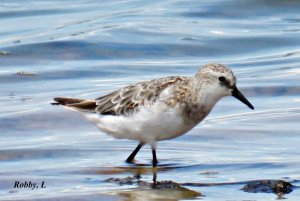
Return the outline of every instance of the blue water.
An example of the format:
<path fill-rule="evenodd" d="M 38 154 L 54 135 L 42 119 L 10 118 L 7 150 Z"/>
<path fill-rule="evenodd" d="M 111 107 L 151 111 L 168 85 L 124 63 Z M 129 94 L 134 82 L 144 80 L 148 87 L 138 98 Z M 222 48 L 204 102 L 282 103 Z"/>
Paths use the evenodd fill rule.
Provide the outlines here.
<path fill-rule="evenodd" d="M 177 0 L 155 1 L 117 1 L 75 0 L 70 1 L 46 0 L 0 0 L 0 194 L 0 200 L 167 200 L 197 199 L 208 200 L 276 200 L 278 196 L 271 193 L 247 193 L 240 190 L 245 182 L 261 179 L 281 179 L 300 186 L 300 152 L 299 148 L 300 132 L 300 0 L 223 0 L 181 1 Z M 143 148 L 137 157 L 137 162 L 148 166 L 132 166 L 123 162 L 136 145 L 136 141 L 114 140 L 102 133 L 79 114 L 50 105 L 54 96 L 96 98 L 122 86 L 139 81 L 171 75 L 192 76 L 202 65 L 213 62 L 222 63 L 231 67 L 238 77 L 238 86 L 256 108 L 252 111 L 230 96 L 220 101 L 206 120 L 187 134 L 179 138 L 158 144 L 158 157 L 161 165 L 158 169 L 158 181 L 170 180 L 182 184 L 182 188 L 166 189 L 154 189 L 140 185 L 136 182 L 120 185 L 116 182 L 107 182 L 109 178 L 125 179 L 140 173 L 142 182 L 152 182 L 151 154 L 149 147 Z M 16 181 L 45 182 L 47 188 L 34 190 L 13 188 Z M 300 200 L 300 192 L 297 188 L 283 197 L 295 201 Z M 203 186 L 188 186 L 183 183 L 207 184 Z M 223 183 L 227 185 L 206 185 Z"/>

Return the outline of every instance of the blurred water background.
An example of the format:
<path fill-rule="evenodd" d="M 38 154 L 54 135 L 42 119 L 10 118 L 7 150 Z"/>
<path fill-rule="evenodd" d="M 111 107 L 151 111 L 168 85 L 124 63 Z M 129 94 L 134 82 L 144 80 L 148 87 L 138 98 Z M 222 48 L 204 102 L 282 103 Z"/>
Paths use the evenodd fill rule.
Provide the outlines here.
<path fill-rule="evenodd" d="M 277 195 L 270 193 L 248 193 L 240 190 L 245 182 L 260 179 L 282 179 L 300 186 L 300 152 L 299 148 L 300 132 L 300 0 L 210 0 L 194 1 L 168 0 L 162 1 L 130 0 L 102 1 L 92 0 L 0 0 L 0 200 L 180 200 L 184 199 L 221 200 L 277 200 Z M 141 174 L 141 181 L 152 183 L 151 153 L 149 147 L 143 148 L 137 156 L 137 162 L 146 166 L 125 164 L 124 160 L 136 146 L 136 142 L 124 140 L 113 140 L 84 119 L 81 115 L 50 104 L 55 96 L 96 98 L 122 86 L 143 80 L 172 75 L 192 76 L 201 65 L 213 62 L 223 63 L 230 66 L 237 75 L 239 87 L 256 108 L 252 111 L 231 96 L 219 102 L 207 119 L 185 136 L 158 144 L 158 156 L 160 163 L 158 170 L 158 181 L 170 180 L 182 185 L 178 188 L 154 189 L 130 179 L 136 174 Z M 13 188 L 15 181 L 45 182 L 47 188 L 34 190 Z M 289 200 L 300 200 L 300 193 L 297 188 L 289 194 L 283 196 Z M 184 185 L 184 183 L 196 183 L 201 185 Z"/>

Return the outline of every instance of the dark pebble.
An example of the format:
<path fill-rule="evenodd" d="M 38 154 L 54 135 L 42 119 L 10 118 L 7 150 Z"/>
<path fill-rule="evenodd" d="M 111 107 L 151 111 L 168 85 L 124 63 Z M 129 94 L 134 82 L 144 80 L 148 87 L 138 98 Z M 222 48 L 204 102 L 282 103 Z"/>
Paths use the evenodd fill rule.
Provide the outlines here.
<path fill-rule="evenodd" d="M 282 180 L 260 180 L 258 181 L 254 181 L 250 182 L 243 187 L 242 190 L 246 192 L 253 193 L 268 193 L 283 194 L 287 194 L 293 191 L 294 186 L 290 183 Z"/>

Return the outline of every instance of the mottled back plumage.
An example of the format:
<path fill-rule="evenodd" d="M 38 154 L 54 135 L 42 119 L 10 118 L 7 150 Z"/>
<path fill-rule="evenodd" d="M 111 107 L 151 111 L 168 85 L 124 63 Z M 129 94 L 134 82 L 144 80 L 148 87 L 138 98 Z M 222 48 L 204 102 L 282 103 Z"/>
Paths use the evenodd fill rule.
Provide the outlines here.
<path fill-rule="evenodd" d="M 100 97 L 96 99 L 96 104 L 97 106 L 95 110 L 98 113 L 104 115 L 129 115 L 139 110 L 139 106 L 141 106 L 149 104 L 153 104 L 158 98 L 161 92 L 168 87 L 173 84 L 187 81 L 190 78 L 176 76 L 168 77 L 146 81 L 127 86 L 122 88 L 107 95 Z"/>

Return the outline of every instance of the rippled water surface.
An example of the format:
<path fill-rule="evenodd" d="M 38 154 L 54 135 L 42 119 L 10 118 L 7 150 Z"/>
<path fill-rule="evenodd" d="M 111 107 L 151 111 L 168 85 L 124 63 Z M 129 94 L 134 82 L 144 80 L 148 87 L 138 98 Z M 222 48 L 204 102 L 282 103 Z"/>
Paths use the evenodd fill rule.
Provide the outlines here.
<path fill-rule="evenodd" d="M 255 0 L 149 1 L 117 1 L 75 0 L 71 1 L 45 0 L 0 0 L 0 200 L 187 200 L 191 199 L 212 200 L 275 200 L 280 197 L 299 201 L 300 193 L 297 187 L 289 194 L 281 195 L 270 193 L 250 193 L 240 190 L 249 181 L 264 179 L 276 180 L 280 179 L 290 182 L 296 186 L 300 186 L 300 125 L 300 0 Z M 200 66 L 210 62 L 229 64 L 237 75 L 239 87 L 256 108 L 253 112 L 231 97 L 222 99 L 205 121 L 184 136 L 157 144 L 160 163 L 157 169 L 157 179 L 163 186 L 154 188 L 151 182 L 155 170 L 151 168 L 151 152 L 149 147 L 143 148 L 138 155 L 135 165 L 126 164 L 124 160 L 136 146 L 136 142 L 124 140 L 114 140 L 101 132 L 79 114 L 50 104 L 54 96 L 66 96 L 84 98 L 96 98 L 122 86 L 142 80 L 172 75 L 192 76 Z M 44 182 L 46 188 L 33 189 L 14 189 L 15 181 L 29 181 L 40 184 Z M 135 175 L 141 175 L 139 181 Z"/>

